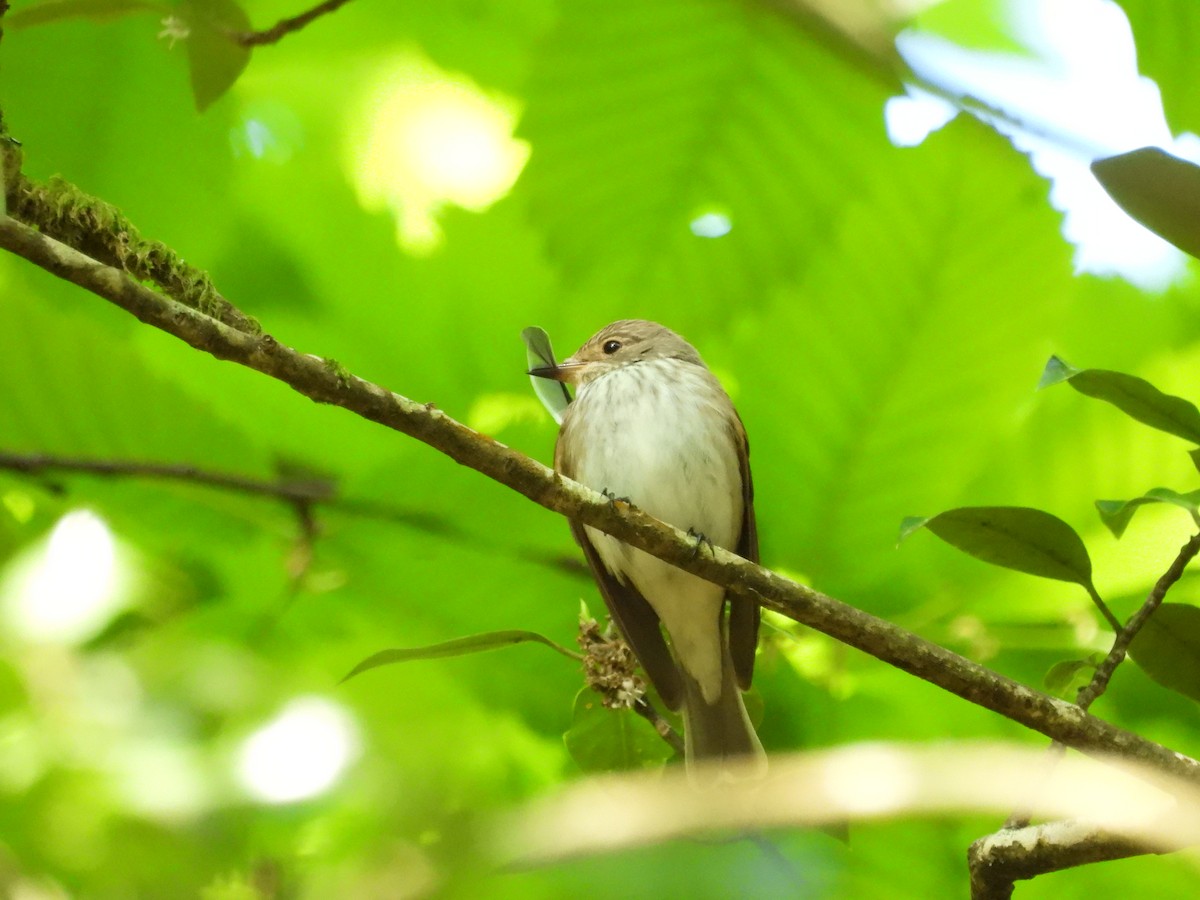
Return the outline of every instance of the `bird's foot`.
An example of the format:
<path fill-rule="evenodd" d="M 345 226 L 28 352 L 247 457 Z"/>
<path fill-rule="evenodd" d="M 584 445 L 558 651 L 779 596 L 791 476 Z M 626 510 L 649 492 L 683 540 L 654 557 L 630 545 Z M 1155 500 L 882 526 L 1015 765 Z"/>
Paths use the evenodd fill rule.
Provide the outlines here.
<path fill-rule="evenodd" d="M 714 546 L 712 541 L 704 534 L 689 526 L 687 534 L 696 541 L 692 554 L 693 559 L 698 558 L 702 546 L 707 546 L 710 556 L 715 556 Z"/>
<path fill-rule="evenodd" d="M 620 507 L 629 508 L 633 505 L 629 497 L 619 497 L 613 492 L 606 488 L 600 492 L 608 501 L 610 506 L 615 507 Z"/>

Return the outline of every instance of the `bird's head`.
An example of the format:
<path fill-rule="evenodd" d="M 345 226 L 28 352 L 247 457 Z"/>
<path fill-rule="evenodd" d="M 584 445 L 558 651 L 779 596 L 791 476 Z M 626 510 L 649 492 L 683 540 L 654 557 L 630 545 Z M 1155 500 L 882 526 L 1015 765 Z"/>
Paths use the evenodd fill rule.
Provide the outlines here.
<path fill-rule="evenodd" d="M 582 345 L 574 354 L 556 365 L 539 367 L 529 371 L 530 375 L 554 380 L 581 387 L 608 373 L 625 366 L 651 360 L 672 359 L 703 366 L 703 361 L 695 349 L 679 335 L 664 326 L 645 320 L 620 320 L 603 328 Z"/>

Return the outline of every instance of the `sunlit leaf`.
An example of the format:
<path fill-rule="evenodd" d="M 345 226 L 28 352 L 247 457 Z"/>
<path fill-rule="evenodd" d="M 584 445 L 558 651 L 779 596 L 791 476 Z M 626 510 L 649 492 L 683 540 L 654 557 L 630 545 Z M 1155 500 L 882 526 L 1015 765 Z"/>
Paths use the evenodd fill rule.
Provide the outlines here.
<path fill-rule="evenodd" d="M 1057 356 L 1051 356 L 1047 362 L 1037 386 L 1039 390 L 1067 381 L 1080 371 Z"/>
<path fill-rule="evenodd" d="M 603 706 L 599 695 L 585 687 L 576 697 L 571 728 L 564 734 L 564 742 L 573 760 L 586 772 L 622 771 L 664 762 L 672 756 L 673 750 L 658 734 L 650 723 L 629 709 L 609 709 Z"/>
<path fill-rule="evenodd" d="M 1164 603 L 1136 635 L 1129 648 L 1129 655 L 1148 676 L 1161 685 L 1200 702 L 1200 607 L 1179 603 Z"/>
<path fill-rule="evenodd" d="M 131 13 L 153 11 L 164 13 L 171 9 L 168 5 L 147 0 L 49 0 L 8 13 L 4 20 L 4 27 L 16 29 L 81 17 L 100 19 L 112 18 Z"/>
<path fill-rule="evenodd" d="M 508 630 L 479 634 L 423 647 L 387 649 L 371 655 L 359 663 L 341 679 L 342 683 L 364 672 L 384 666 L 405 662 L 459 656 L 486 651 L 521 643 L 533 642 L 545 645 L 569 657 L 577 658 L 577 654 L 536 632 L 517 630 Z"/>
<path fill-rule="evenodd" d="M 1187 253 L 1200 258 L 1200 166 L 1171 155 L 1156 147 L 1147 147 L 1094 161 L 1091 166 L 1092 172 L 1104 188 L 1122 209 L 1138 222 Z"/>
<path fill-rule="evenodd" d="M 530 380 L 536 394 L 556 422 L 561 423 L 567 406 L 571 401 L 571 396 L 565 384 L 549 379 L 531 375 Z M 553 366 L 557 364 L 548 334 L 541 327 L 531 326 L 522 330 L 522 338 L 527 348 L 527 363 L 530 369 L 543 366 Z"/>
<path fill-rule="evenodd" d="M 185 43 L 187 49 L 190 80 L 196 107 L 202 112 L 224 94 L 236 81 L 249 62 L 251 50 L 237 42 L 234 36 L 251 29 L 250 21 L 244 10 L 233 0 L 185 0 L 179 6 L 179 14 L 190 30 Z"/>
<path fill-rule="evenodd" d="M 1097 369 L 1077 370 L 1053 355 L 1046 365 L 1039 387 L 1046 387 L 1066 381 L 1082 394 L 1108 402 L 1138 421 L 1157 429 L 1200 444 L 1200 411 L 1191 401 L 1163 393 L 1147 381 L 1138 377 L 1119 372 Z"/>
<path fill-rule="evenodd" d="M 911 517 L 903 520 L 901 540 L 919 528 L 924 527 L 955 547 L 985 562 L 1037 576 L 1080 584 L 1091 591 L 1091 562 L 1082 540 L 1066 522 L 1044 511 L 1023 507 L 965 507 L 946 511 L 925 519 Z"/>
<path fill-rule="evenodd" d="M 1020 40 L 1020 29 L 1011 3 L 1004 0 L 976 0 L 976 2 L 948 2 L 934 3 L 920 9 L 911 26 L 935 34 L 959 46 L 987 52 L 1029 55 L 1029 50 Z"/>
<path fill-rule="evenodd" d="M 1184 132 L 1200 133 L 1200 97 L 1195 89 L 1195 51 L 1192 41 L 1180 38 L 1200 33 L 1200 5 L 1190 0 L 1117 0 L 1130 22 L 1136 47 L 1138 69 L 1145 77 L 1154 79 L 1160 91 L 1163 109 L 1172 132 L 1178 134 Z"/>
<path fill-rule="evenodd" d="M 916 531 L 923 527 L 930 521 L 930 517 L 916 516 L 910 516 L 903 519 L 901 523 L 898 539 L 898 543 L 903 541 L 909 537 Z"/>
<path fill-rule="evenodd" d="M 1097 500 L 1095 504 L 1102 520 L 1116 538 L 1120 538 L 1124 532 L 1137 509 L 1149 503 L 1165 503 L 1175 505 L 1187 511 L 1195 518 L 1200 510 L 1200 491 L 1195 491 L 1184 494 L 1179 493 L 1167 488 L 1155 488 L 1140 497 L 1125 501 L 1115 500 Z"/>
<path fill-rule="evenodd" d="M 1008 675 L 1035 682 L 1069 645 L 1074 611 L 1046 604 L 1059 583 L 1000 578 L 930 542 L 892 553 L 893 526 L 906 510 L 951 510 L 980 495 L 1042 506 L 1081 523 L 1095 496 L 1135 497 L 1157 483 L 1191 489 L 1187 478 L 1155 471 L 1154 431 L 1130 422 L 1111 445 L 1092 403 L 1041 404 L 1023 416 L 1029 379 L 1053 346 L 1125 371 L 1191 371 L 1200 330 L 1187 289 L 1150 299 L 1119 279 L 1074 275 L 1060 217 L 1024 154 L 964 116 L 914 149 L 890 144 L 881 110 L 898 85 L 806 23 L 761 3 L 487 0 L 462 4 L 354 4 L 259 53 L 225 100 L 201 117 L 173 91 L 179 60 L 148 15 L 28 29 L 3 41 L 4 119 L 25 145 L 31 178 L 55 171 L 118 204 L 151 236 L 169 242 L 282 341 L 472 422 L 497 423 L 511 397 L 504 442 L 545 459 L 552 438 L 515 350 L 515 335 L 531 322 L 579 338 L 617 317 L 645 314 L 681 330 L 731 389 L 751 437 L 764 556 L 772 566 L 808 572 L 824 591 L 945 639 L 936 623 L 978 622 Z M 283 595 L 298 524 L 289 510 L 200 488 L 56 479 L 70 493 L 52 496 L 27 478 L 0 474 L 0 529 L 17 527 L 7 501 L 28 492 L 41 508 L 84 502 L 106 516 L 129 549 L 163 572 L 131 607 L 156 627 L 108 631 L 102 650 L 12 646 L 16 741 L 5 740 L 6 858 L 50 893 L 198 896 L 221 875 L 272 892 L 355 897 L 374 885 L 476 896 L 569 896 L 600 884 L 613 896 L 704 896 L 730 883 L 771 896 L 795 887 L 794 875 L 744 841 L 639 848 L 631 858 L 483 875 L 468 835 L 492 809 L 518 806 L 574 776 L 562 735 L 580 679 L 577 665 L 537 649 L 419 663 L 420 689 L 396 689 L 403 671 L 355 680 L 337 699 L 360 726 L 357 765 L 324 795 L 291 809 L 230 801 L 226 773 L 238 737 L 269 721 L 274 700 L 318 690 L 374 650 L 510 628 L 565 635 L 580 595 L 600 607 L 559 519 L 415 442 L 197 352 L 5 254 L 0 305 L 0 440 L 21 449 L 175 461 L 272 478 L 271 458 L 295 459 L 335 477 L 345 496 L 417 514 L 379 519 L 336 505 L 315 507 L 311 574 L 299 595 Z M 458 81 L 505 93 L 536 149 L 527 173 L 489 210 L 443 210 L 444 245 L 420 259 L 396 248 L 394 209 L 367 210 L 352 189 L 364 144 L 354 134 L 387 122 L 372 86 L 398 35 Z M 803 674 L 775 678 L 760 657 L 764 744 L 779 750 L 890 737 L 910 740 L 994 734 L 994 718 L 819 637 L 796 643 Z M 906 821 L 854 851 L 859 860 L 839 875 L 796 833 L 770 837 L 818 891 L 875 897 L 880 871 L 905 873 L 883 889 L 913 897 L 951 896 L 963 886 L 958 856 L 920 851 L 945 842 L 944 822 Z M 1195 874 L 1165 855 L 1137 873 L 1095 872 L 1097 892 L 1190 897 Z M 1108 711 L 1129 731 L 1188 738 L 1145 678 Z M 135 727 L 104 728 L 102 772 L 45 749 L 95 745 L 97 713 L 117 702 Z M 46 664 L 67 656 L 83 690 L 55 690 L 53 716 L 37 705 Z M 259 25 L 304 12 L 312 3 L 249 6 Z M 213 572 L 202 591 L 177 563 L 181 553 Z M 1000 0 L 953 0 L 960 12 L 990 14 Z M 724 236 L 695 228 L 711 212 L 728 219 Z M 663 743 L 629 714 L 593 708 Z M 198 802 L 181 809 L 143 809 L 146 799 Z M 57 315 L 20 322 L 35 303 Z M 311 756 L 302 744 L 281 769 Z M 392 85 L 405 100 L 421 87 Z"/>
<path fill-rule="evenodd" d="M 556 27 L 543 43 L 526 89 L 530 103 L 519 130 L 537 148 L 521 181 L 533 216 L 547 237 L 547 251 L 566 273 L 628 286 L 644 298 L 651 290 L 670 290 L 698 307 L 729 298 L 734 283 L 749 291 L 799 267 L 817 235 L 827 236 L 827 210 L 836 209 L 837 184 L 874 179 L 875 141 L 882 135 L 878 109 L 890 89 L 902 90 L 891 66 L 879 65 L 869 77 L 844 66 L 836 53 L 764 7 L 677 0 L 580 0 L 562 6 Z M 732 208 L 731 231 L 716 239 L 699 238 L 690 225 L 715 206 Z M 789 187 L 781 194 L 764 189 L 775 180 Z M 838 166 L 829 168 L 830 152 L 837 153 Z"/>

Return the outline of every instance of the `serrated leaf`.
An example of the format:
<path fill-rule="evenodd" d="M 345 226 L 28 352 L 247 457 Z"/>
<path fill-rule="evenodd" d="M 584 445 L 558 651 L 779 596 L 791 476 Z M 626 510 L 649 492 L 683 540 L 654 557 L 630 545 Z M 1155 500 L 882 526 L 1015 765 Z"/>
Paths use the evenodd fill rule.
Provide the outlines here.
<path fill-rule="evenodd" d="M 1092 173 L 1117 204 L 1136 221 L 1190 255 L 1200 258 L 1200 166 L 1174 156 L 1156 147 L 1145 147 L 1127 153 L 1096 160 L 1091 165 Z"/>
<path fill-rule="evenodd" d="M 1136 635 L 1129 648 L 1129 655 L 1150 678 L 1159 684 L 1200 702 L 1200 607 L 1178 603 L 1164 603 Z"/>
<path fill-rule="evenodd" d="M 339 683 L 343 683 L 364 672 L 383 666 L 412 661 L 458 656 L 492 650 L 521 643 L 533 642 L 545 645 L 571 658 L 577 658 L 576 654 L 538 633 L 524 630 L 505 630 L 478 634 L 424 647 L 387 649 L 371 655 L 356 665 Z"/>
<path fill-rule="evenodd" d="M 5 28 L 17 29 L 76 18 L 108 19 L 131 13 L 151 11 L 165 13 L 170 9 L 167 5 L 146 0 L 47 0 L 49 1 L 8 13 L 4 21 Z"/>
<path fill-rule="evenodd" d="M 1195 518 L 1200 512 L 1200 490 L 1182 494 L 1166 488 L 1155 488 L 1140 497 L 1125 501 L 1115 500 L 1096 500 L 1095 504 L 1102 520 L 1117 539 L 1121 537 L 1137 509 L 1149 503 L 1166 503 L 1175 505 L 1187 511 Z"/>
<path fill-rule="evenodd" d="M 564 743 L 573 760 L 586 772 L 624 771 L 662 763 L 671 757 L 673 751 L 648 722 L 629 709 L 609 709 L 603 706 L 599 695 L 585 687 L 576 697 L 571 728 L 564 734 Z"/>
<path fill-rule="evenodd" d="M 1051 357 L 1044 371 L 1039 387 L 1065 382 L 1084 395 L 1108 402 L 1136 420 L 1157 429 L 1200 444 L 1200 410 L 1189 400 L 1164 393 L 1144 379 L 1123 373 L 1099 369 L 1075 369 L 1056 357 Z"/>
<path fill-rule="evenodd" d="M 549 379 L 530 375 L 530 379 L 535 393 L 556 422 L 561 424 L 565 411 L 572 399 L 565 384 Z M 527 364 L 530 369 L 542 366 L 553 366 L 558 365 L 546 330 L 532 325 L 522 330 L 522 338 L 526 346 L 527 354 Z"/>
<path fill-rule="evenodd" d="M 822 210 L 837 210 L 835 183 L 873 173 L 872 146 L 859 139 L 877 135 L 876 109 L 900 83 L 886 66 L 876 70 L 884 83 L 839 65 L 836 57 L 768 8 L 686 0 L 577 0 L 562 6 L 555 26 L 538 48 L 525 95 L 527 106 L 518 131 L 538 148 L 521 179 L 533 217 L 547 238 L 547 253 L 570 273 L 600 276 L 607 284 L 626 284 L 642 297 L 669 286 L 684 292 L 696 309 L 727 298 L 726 285 L 744 282 L 747 291 L 797 269 L 797 249 L 824 229 Z M 736 210 L 729 233 L 715 240 L 697 237 L 688 224 L 715 205 Z M 843 141 L 836 180 L 817 174 L 827 151 L 821 148 L 834 125 Z M 802 209 L 784 195 L 764 196 L 761 187 L 777 179 L 804 202 Z M 889 39 L 883 56 L 896 53 Z"/>
<path fill-rule="evenodd" d="M 190 30 L 186 42 L 190 81 L 197 109 L 202 112 L 225 93 L 236 81 L 248 63 L 251 55 L 250 49 L 236 42 L 234 35 L 251 30 L 250 20 L 242 8 L 233 0 L 184 0 L 179 7 L 179 14 Z"/>
<path fill-rule="evenodd" d="M 905 520 L 909 533 L 923 526 L 951 545 L 985 562 L 1037 576 L 1079 584 L 1092 592 L 1090 556 L 1078 534 L 1066 522 L 1044 511 L 1023 507 L 964 507 L 946 511 L 922 521 L 911 518 Z"/>

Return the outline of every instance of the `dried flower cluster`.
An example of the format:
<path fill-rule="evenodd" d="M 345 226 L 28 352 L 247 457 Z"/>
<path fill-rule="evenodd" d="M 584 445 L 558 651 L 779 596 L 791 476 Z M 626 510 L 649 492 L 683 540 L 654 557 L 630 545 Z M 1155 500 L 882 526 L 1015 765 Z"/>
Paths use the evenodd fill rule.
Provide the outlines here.
<path fill-rule="evenodd" d="M 578 641 L 584 655 L 583 663 L 585 679 L 589 687 L 601 696 L 604 707 L 613 709 L 630 708 L 645 694 L 645 682 L 636 672 L 637 662 L 634 654 L 610 622 L 603 630 L 595 619 L 581 616 Z"/>

